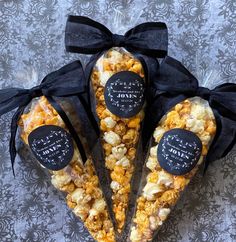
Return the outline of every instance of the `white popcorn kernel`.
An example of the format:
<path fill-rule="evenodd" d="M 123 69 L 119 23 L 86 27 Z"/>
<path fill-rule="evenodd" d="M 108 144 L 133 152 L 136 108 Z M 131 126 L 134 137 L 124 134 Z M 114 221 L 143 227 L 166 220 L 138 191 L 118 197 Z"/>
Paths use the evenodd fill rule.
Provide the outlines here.
<path fill-rule="evenodd" d="M 133 226 L 131 229 L 130 238 L 131 241 L 134 242 L 140 242 L 142 238 L 142 237 L 138 230 Z"/>
<path fill-rule="evenodd" d="M 171 210 L 168 208 L 160 208 L 160 209 L 158 213 L 159 218 L 163 221 L 166 219 L 169 214 Z"/>
<path fill-rule="evenodd" d="M 89 217 L 92 217 L 97 216 L 99 212 L 95 209 L 94 210 L 93 208 L 89 210 Z"/>
<path fill-rule="evenodd" d="M 85 194 L 83 189 L 79 188 L 75 189 L 71 195 L 71 197 L 72 201 L 78 203 L 76 204 L 80 203 L 81 203 L 81 202 L 84 198 Z"/>
<path fill-rule="evenodd" d="M 214 114 L 211 108 L 207 102 L 207 106 L 205 107 L 206 109 L 206 119 L 210 119 L 214 120 L 215 118 Z"/>
<path fill-rule="evenodd" d="M 111 128 L 111 129 L 115 126 L 117 122 L 110 117 L 107 117 L 104 119 L 103 120 L 107 128 Z"/>
<path fill-rule="evenodd" d="M 158 174 L 158 181 L 157 183 L 161 185 L 162 184 L 166 186 L 167 187 L 168 187 L 173 184 L 173 179 L 171 175 L 164 171 L 160 171 Z"/>
<path fill-rule="evenodd" d="M 87 195 L 84 196 L 82 202 L 81 200 L 81 204 L 85 204 L 89 202 L 92 198 L 91 196 L 87 194 Z"/>
<path fill-rule="evenodd" d="M 63 171 L 64 172 L 60 172 L 62 173 L 52 175 L 51 180 L 52 183 L 54 187 L 58 188 L 59 189 L 66 185 L 67 184 L 71 182 L 71 176 L 67 173 Z"/>
<path fill-rule="evenodd" d="M 150 224 L 150 229 L 154 231 L 156 230 L 158 226 L 160 221 L 158 220 L 160 219 L 153 217 L 155 216 L 150 216 L 149 220 Z"/>
<path fill-rule="evenodd" d="M 153 157 L 157 157 L 157 151 L 158 145 L 151 147 L 150 151 L 150 155 Z"/>
<path fill-rule="evenodd" d="M 113 61 L 115 63 L 120 61 L 123 57 L 122 53 L 118 52 L 118 51 L 113 49 L 111 53 L 111 57 L 109 58 L 112 64 Z"/>
<path fill-rule="evenodd" d="M 204 120 L 200 120 L 194 119 L 191 118 L 191 119 L 186 120 L 186 127 L 190 129 L 190 131 L 194 132 L 195 133 L 200 133 L 204 131 L 205 122 Z"/>
<path fill-rule="evenodd" d="M 152 171 L 154 171 L 157 165 L 157 158 L 155 157 L 149 157 L 147 163 L 146 164 L 147 168 L 148 168 Z"/>
<path fill-rule="evenodd" d="M 127 168 L 130 164 L 130 163 L 129 159 L 125 156 L 124 157 L 117 161 L 116 164 L 116 165 L 120 165 L 125 168 L 126 166 Z"/>
<path fill-rule="evenodd" d="M 112 181 L 110 185 L 111 189 L 116 191 L 120 189 L 120 187 L 121 187 L 119 183 L 115 181 Z"/>
<path fill-rule="evenodd" d="M 101 212 L 105 210 L 106 204 L 103 198 L 99 199 L 95 200 L 95 201 L 92 208 L 99 212 Z"/>
<path fill-rule="evenodd" d="M 163 191 L 162 187 L 158 184 L 154 183 L 147 183 L 143 190 L 143 195 L 148 201 L 155 200 L 155 194 L 159 193 L 159 192 Z"/>
<path fill-rule="evenodd" d="M 198 104 L 194 104 L 196 105 L 192 105 L 190 114 L 193 118 L 198 119 L 204 119 L 206 114 L 206 110 L 205 106 Z"/>
<path fill-rule="evenodd" d="M 107 161 L 115 159 L 115 156 L 113 154 L 111 154 L 106 157 L 105 158 L 106 162 Z"/>
<path fill-rule="evenodd" d="M 120 136 L 114 132 L 112 131 L 108 131 L 110 132 L 105 132 L 104 135 L 104 139 L 107 143 L 113 145 L 111 146 L 116 146 L 120 144 L 121 140 Z"/>
<path fill-rule="evenodd" d="M 100 82 L 101 86 L 104 86 L 104 88 L 108 80 L 113 74 L 111 71 L 103 71 L 101 72 L 100 73 Z"/>
<path fill-rule="evenodd" d="M 127 150 L 127 149 L 124 144 L 121 144 L 117 146 L 112 148 L 112 153 L 117 160 L 119 160 L 126 154 Z"/>
<path fill-rule="evenodd" d="M 162 127 L 157 127 L 154 132 L 153 136 L 155 140 L 155 142 L 158 142 L 165 132 L 165 129 L 161 128 Z"/>
<path fill-rule="evenodd" d="M 90 208 L 88 204 L 83 205 L 79 204 L 77 204 L 77 205 L 73 210 L 74 213 L 78 216 L 84 221 L 88 215 Z"/>

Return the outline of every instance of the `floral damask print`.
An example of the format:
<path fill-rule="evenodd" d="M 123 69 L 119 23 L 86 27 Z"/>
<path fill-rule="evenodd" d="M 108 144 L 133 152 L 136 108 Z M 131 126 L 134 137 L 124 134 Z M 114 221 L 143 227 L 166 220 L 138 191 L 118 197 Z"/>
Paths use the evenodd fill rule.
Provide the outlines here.
<path fill-rule="evenodd" d="M 207 10 L 209 6 L 209 0 L 188 0 L 186 1 L 182 1 L 182 5 L 181 3 L 180 8 L 178 23 L 178 26 L 181 27 L 184 25 L 186 27 L 188 27 L 189 23 L 190 22 L 197 26 L 197 28 L 202 27 L 203 25 L 206 21 L 208 16 L 207 15 Z"/>
<path fill-rule="evenodd" d="M 219 9 L 220 10 L 218 14 L 220 16 L 224 16 L 224 18 L 229 18 L 233 20 L 234 18 L 235 20 L 236 12 L 236 2 L 231 0 L 222 0 L 221 3 L 222 4 Z"/>
<path fill-rule="evenodd" d="M 182 56 L 183 54 L 185 55 L 182 61 L 182 62 L 189 67 L 191 71 L 196 71 L 196 60 L 197 52 L 201 49 L 207 49 L 208 47 L 208 36 L 206 33 L 202 33 L 198 30 L 190 29 L 192 30 L 185 30 L 177 36 L 176 41 L 178 45 L 178 49 L 182 51 Z"/>
<path fill-rule="evenodd" d="M 19 208 L 19 215 L 25 217 L 28 222 L 32 221 L 32 219 L 36 219 L 39 221 L 43 219 L 45 217 L 47 217 L 50 212 L 54 207 L 52 204 L 44 202 L 46 201 L 46 197 L 44 195 L 38 194 L 27 194 L 24 201 L 22 201 L 22 203 Z"/>
<path fill-rule="evenodd" d="M 48 33 L 39 28 L 40 29 L 34 29 L 36 30 L 28 35 L 26 40 L 25 43 L 27 45 L 28 49 L 32 51 L 32 54 L 34 54 L 36 59 L 38 55 L 38 59 L 39 58 L 41 53 L 45 53 L 45 50 L 55 51 L 53 50 L 54 46 L 53 44 L 54 39 L 56 36 L 52 33 Z"/>
<path fill-rule="evenodd" d="M 226 184 L 224 195 L 222 199 L 224 199 L 222 200 L 229 204 L 234 204 L 235 206 L 236 202 L 236 198 L 234 189 L 235 185 L 235 183 L 236 182 L 232 181 L 227 185 Z"/>
<path fill-rule="evenodd" d="M 42 224 L 34 224 L 27 227 L 26 230 L 25 235 L 21 236 L 20 242 L 36 242 L 43 241 L 52 242 L 56 241 L 50 238 L 50 233 L 47 229 L 46 225 Z"/>
<path fill-rule="evenodd" d="M 35 0 L 31 1 L 30 2 L 29 9 L 26 11 L 31 14 L 27 14 L 26 12 L 26 16 L 27 26 L 37 27 L 37 22 L 40 21 L 42 27 L 43 26 L 44 26 L 48 28 L 49 25 L 53 25 L 54 22 L 55 24 L 56 19 L 53 18 L 56 11 L 57 6 L 58 8 L 57 1 L 58 0 L 44 0 L 40 1 Z"/>
<path fill-rule="evenodd" d="M 0 47 L 1 49 L 6 42 L 7 41 L 9 40 L 10 36 L 10 35 L 9 31 L 7 31 L 9 27 L 9 24 L 6 22 L 2 21 L 0 25 Z"/>
<path fill-rule="evenodd" d="M 194 231 L 190 233 L 190 241 L 193 242 L 203 242 L 214 241 L 218 241 L 219 236 L 219 232 L 217 228 L 212 225 L 207 225 L 206 223 L 198 221 L 195 225 Z"/>
<path fill-rule="evenodd" d="M 68 9 L 68 12 L 71 14 L 78 15 L 93 16 L 93 18 L 99 14 L 100 6 L 97 0 L 72 0 L 72 4 L 71 8 Z"/>
<path fill-rule="evenodd" d="M 88 242 L 92 242 L 94 241 L 82 224 L 82 222 L 77 219 L 73 214 L 70 214 L 67 219 L 65 226 L 63 229 L 65 236 L 66 239 L 71 242 L 80 242 L 84 241 Z"/>
<path fill-rule="evenodd" d="M 66 18 L 69 14 L 84 15 L 106 24 L 114 33 L 123 33 L 137 24 L 147 21 L 162 21 L 167 24 L 169 33 L 169 54 L 183 62 L 199 80 L 202 85 L 213 88 L 223 82 L 236 82 L 236 54 L 235 50 L 236 40 L 236 0 L 230 0 L 123 0 L 72 0 L 68 1 L 48 0 L 0 0 L 0 84 L 2 88 L 13 86 L 29 88 L 42 80 L 45 75 L 65 64 L 80 58 L 85 66 L 91 56 L 67 53 L 64 44 L 64 34 Z M 0 242 L 89 242 L 93 241 L 79 219 L 74 216 L 66 206 L 64 195 L 56 191 L 52 186 L 46 173 L 30 155 L 28 151 L 19 147 L 20 154 L 17 158 L 15 164 L 16 178 L 12 174 L 10 158 L 8 150 L 9 145 L 11 113 L 0 117 Z M 210 164 L 205 175 L 200 172 L 190 184 L 154 241 L 173 242 L 232 242 L 236 241 L 236 209 L 235 202 L 236 187 L 234 183 L 236 176 L 236 148 L 225 158 Z M 217 70 L 217 75 L 210 79 L 206 78 L 212 70 Z"/>
<path fill-rule="evenodd" d="M 234 48 L 234 47 L 236 43 L 236 21 L 234 20 L 229 20 L 229 21 L 225 23 L 221 26 L 217 32 L 218 32 L 218 34 L 220 41 L 223 41 L 224 43 L 225 44 L 232 48 Z"/>
<path fill-rule="evenodd" d="M 0 74 L 2 78 L 1 78 L 0 82 L 2 86 L 5 86 L 7 84 L 6 81 L 12 74 L 13 69 L 12 62 L 14 59 L 13 54 L 8 50 L 4 49 L 1 53 L 3 53 L 0 56 Z"/>
<path fill-rule="evenodd" d="M 3 13 L 0 15 L 4 15 L 5 17 L 9 17 L 16 16 L 20 14 L 20 11 L 23 6 L 23 5 L 22 1 L 18 0 L 3 0 L 5 1 L 0 1 L 0 13 Z"/>
<path fill-rule="evenodd" d="M 0 188 L 1 186 L 0 195 L 1 201 L 0 206 L 0 210 L 3 210 L 5 205 L 5 204 L 9 203 L 8 204 L 13 201 L 13 195 L 14 197 L 11 186 L 13 185 L 9 184 L 3 184 L 3 183 L 0 179 Z"/>
<path fill-rule="evenodd" d="M 227 156 L 227 159 L 224 159 L 223 162 L 222 171 L 223 179 L 228 179 L 233 180 L 236 173 L 236 164 L 235 160 L 236 160 L 235 150 L 234 148 L 234 153 L 231 155 Z"/>
<path fill-rule="evenodd" d="M 235 53 L 235 49 L 230 49 L 232 50 L 227 49 L 221 50 L 222 49 L 218 49 L 218 54 L 217 56 L 219 61 L 221 65 L 221 69 L 223 78 L 227 81 L 231 80 L 235 77 L 236 73 L 236 62 Z"/>
<path fill-rule="evenodd" d="M 6 213 L 7 214 L 2 214 L 2 212 L 0 212 L 0 237 L 2 242 L 13 242 L 16 237 L 15 233 L 14 232 L 13 225 L 14 227 L 14 218 L 10 215 Z"/>
<path fill-rule="evenodd" d="M 142 17 L 146 19 L 147 20 L 157 21 L 159 20 L 166 19 L 170 18 L 173 13 L 174 15 L 174 0 L 163 0 L 156 2 L 158 1 L 153 0 L 149 1 L 150 0 L 145 0 L 145 6 L 143 9 Z"/>
<path fill-rule="evenodd" d="M 40 191 L 40 190 L 45 191 L 47 187 L 48 187 L 50 182 L 49 177 L 42 167 L 40 167 L 36 159 L 32 160 L 32 156 L 29 150 L 25 150 L 25 148 L 21 148 L 19 151 L 20 156 L 22 160 L 22 163 L 17 172 L 17 176 L 18 175 L 21 177 L 20 182 L 21 186 L 23 186 L 32 192 L 37 190 Z"/>

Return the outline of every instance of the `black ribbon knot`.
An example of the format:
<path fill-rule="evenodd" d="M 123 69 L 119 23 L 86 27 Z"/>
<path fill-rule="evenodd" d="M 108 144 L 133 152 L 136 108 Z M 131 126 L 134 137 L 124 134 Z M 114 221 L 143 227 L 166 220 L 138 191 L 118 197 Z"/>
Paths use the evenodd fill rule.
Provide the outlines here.
<path fill-rule="evenodd" d="M 31 89 L 29 89 L 29 92 L 32 98 L 34 98 L 42 96 L 43 94 L 41 89 L 40 86 L 37 86 Z"/>
<path fill-rule="evenodd" d="M 115 46 L 120 47 L 124 45 L 125 43 L 125 36 L 116 34 L 113 34 L 112 39 L 114 47 Z"/>

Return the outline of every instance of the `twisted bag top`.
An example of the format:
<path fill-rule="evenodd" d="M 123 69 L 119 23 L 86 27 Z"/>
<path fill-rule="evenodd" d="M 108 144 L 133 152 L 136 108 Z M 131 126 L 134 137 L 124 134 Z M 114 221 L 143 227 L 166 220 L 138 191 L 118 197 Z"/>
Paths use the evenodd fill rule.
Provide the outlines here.
<path fill-rule="evenodd" d="M 156 73 L 156 74 L 148 95 L 150 104 L 146 115 L 144 144 L 146 144 L 150 138 L 156 124 L 167 111 L 171 109 L 173 106 L 187 98 L 198 96 L 208 101 L 209 104 L 213 111 L 216 121 L 217 127 L 216 134 L 207 154 L 205 170 L 210 162 L 214 161 L 223 157 L 228 154 L 236 142 L 236 84 L 231 83 L 227 83 L 217 86 L 213 90 L 203 87 L 199 87 L 198 80 L 178 61 L 171 57 L 167 56 L 160 65 L 160 67 Z"/>
<path fill-rule="evenodd" d="M 69 16 L 67 22 L 65 33 L 65 40 L 66 50 L 70 52 L 76 52 L 86 54 L 93 54 L 101 52 L 112 47 L 123 47 L 129 51 L 146 55 L 158 57 L 160 58 L 166 56 L 167 52 L 168 42 L 168 34 L 166 24 L 161 22 L 149 22 L 140 24 L 126 32 L 124 35 L 113 34 L 108 28 L 101 24 L 89 18 L 81 16 Z"/>

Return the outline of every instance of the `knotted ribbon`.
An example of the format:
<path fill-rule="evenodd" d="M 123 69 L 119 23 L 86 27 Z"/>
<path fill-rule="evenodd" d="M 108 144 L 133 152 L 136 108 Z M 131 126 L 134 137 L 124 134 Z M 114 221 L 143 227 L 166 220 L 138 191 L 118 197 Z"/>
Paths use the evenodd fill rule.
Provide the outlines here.
<path fill-rule="evenodd" d="M 165 23 L 159 22 L 149 22 L 140 24 L 126 32 L 124 35 L 113 34 L 108 28 L 101 24 L 89 18 L 81 16 L 69 16 L 67 22 L 65 33 L 65 40 L 66 50 L 70 52 L 74 52 L 88 54 L 93 54 L 101 52 L 108 49 L 112 47 L 123 47 L 129 51 L 146 55 L 158 57 L 163 57 L 167 55 L 168 35 L 167 28 Z"/>
<path fill-rule="evenodd" d="M 28 104 L 36 97 L 45 96 L 58 113 L 65 123 L 77 146 L 80 152 L 83 163 L 86 161 L 86 155 L 79 137 L 76 132 L 74 128 L 66 114 L 59 104 L 53 97 L 66 97 L 73 96 L 77 95 L 79 97 L 86 91 L 85 80 L 83 71 L 81 63 L 78 60 L 67 65 L 56 71 L 51 73 L 44 78 L 40 85 L 29 89 L 11 88 L 0 90 L 0 116 L 12 110 L 17 109 L 12 118 L 11 125 L 11 134 L 9 148 L 12 167 L 13 173 L 14 175 L 14 163 L 16 155 L 15 139 L 18 125 L 16 125 L 21 115 Z"/>
<path fill-rule="evenodd" d="M 215 118 L 217 127 L 215 136 L 210 146 L 207 156 L 206 155 L 205 171 L 209 164 L 209 163 L 225 156 L 232 148 L 236 142 L 236 84 L 230 83 L 226 83 L 218 86 L 211 90 L 204 87 L 199 87 L 198 80 L 178 61 L 168 56 L 162 61 L 158 70 L 155 75 L 154 80 L 150 88 L 148 96 L 150 105 L 146 114 L 144 133 L 144 146 L 148 142 L 157 124 L 162 117 L 164 115 L 176 104 L 190 97 L 198 96 L 208 101 L 209 104 L 213 111 Z"/>

